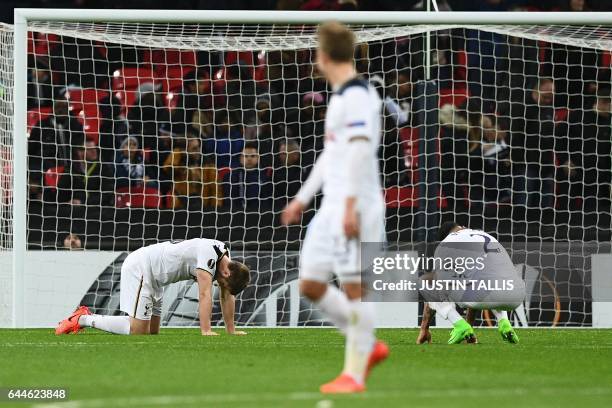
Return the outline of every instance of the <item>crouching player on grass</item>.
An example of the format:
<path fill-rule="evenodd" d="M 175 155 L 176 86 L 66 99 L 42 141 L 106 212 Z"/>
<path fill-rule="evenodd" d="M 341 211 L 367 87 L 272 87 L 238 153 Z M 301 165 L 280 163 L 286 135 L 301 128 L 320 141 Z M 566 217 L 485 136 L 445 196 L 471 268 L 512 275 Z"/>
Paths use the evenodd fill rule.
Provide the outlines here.
<path fill-rule="evenodd" d="M 422 280 L 430 282 L 429 288 L 420 291 L 428 302 L 425 304 L 420 332 L 416 344 L 431 343 L 431 334 L 429 330 L 431 319 L 435 313 L 450 321 L 454 327 L 448 340 L 448 344 L 457 344 L 466 341 L 470 343 L 478 342 L 470 323 L 460 316 L 456 309 L 456 305 L 468 309 L 468 315 L 473 315 L 473 310 L 490 309 L 497 320 L 499 332 L 503 340 L 509 343 L 518 343 L 519 339 L 508 318 L 507 311 L 516 309 L 525 299 L 525 283 L 515 270 L 513 262 L 504 248 L 495 238 L 483 231 L 466 228 L 454 222 L 447 222 L 440 227 L 439 234 L 440 243 L 434 254 L 434 259 L 463 259 L 471 258 L 476 261 L 471 268 L 461 268 L 460 275 L 455 267 L 453 271 L 445 268 L 438 268 L 432 273 L 424 275 Z M 457 279 L 468 282 L 467 288 L 434 288 L 431 283 L 439 280 L 445 283 Z"/>
<path fill-rule="evenodd" d="M 323 202 L 308 227 L 300 255 L 300 287 L 302 294 L 311 300 L 346 337 L 345 363 L 343 372 L 334 380 L 319 387 L 322 393 L 349 393 L 365 391 L 365 381 L 371 368 L 388 356 L 388 346 L 375 338 L 374 316 L 370 304 L 361 301 L 362 293 L 360 270 L 360 242 L 381 242 L 384 238 L 384 202 L 380 181 L 377 155 L 381 134 L 381 102 L 375 89 L 357 75 L 354 62 L 355 42 L 353 34 L 345 25 L 332 22 L 320 25 L 318 33 L 317 65 L 334 90 L 325 119 L 325 141 L 324 148 L 308 178 L 295 198 L 284 211 L 282 218 L 284 225 L 299 222 L 303 212 L 319 189 L 323 188 Z M 342 291 L 328 283 L 335 274 L 342 286 Z"/>
<path fill-rule="evenodd" d="M 235 296 L 249 284 L 249 270 L 246 265 L 230 259 L 229 251 L 224 243 L 216 240 L 198 238 L 179 242 L 165 242 L 143 247 L 128 255 L 122 266 L 120 286 L 120 309 L 129 316 L 111 316 L 91 314 L 86 306 L 80 306 L 71 316 L 59 323 L 55 334 L 76 333 L 84 327 L 91 327 L 111 333 L 126 335 L 133 334 L 155 334 L 159 333 L 164 287 L 172 283 L 185 280 L 196 280 L 199 288 L 199 316 L 202 335 L 217 335 L 211 329 L 212 299 L 212 289 L 213 281 L 217 281 L 221 291 L 221 307 L 226 330 L 230 334 L 242 335 L 246 333 L 235 330 L 234 323 Z"/>

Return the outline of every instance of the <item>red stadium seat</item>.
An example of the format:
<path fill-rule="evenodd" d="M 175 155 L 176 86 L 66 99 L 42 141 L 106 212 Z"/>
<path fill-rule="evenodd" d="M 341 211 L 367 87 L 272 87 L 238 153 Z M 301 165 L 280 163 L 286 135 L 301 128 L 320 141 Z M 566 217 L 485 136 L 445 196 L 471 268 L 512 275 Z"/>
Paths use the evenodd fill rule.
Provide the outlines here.
<path fill-rule="evenodd" d="M 138 186 L 125 187 L 117 189 L 116 196 L 116 201 L 115 203 L 117 208 L 159 208 L 161 203 L 161 197 L 157 188 L 140 185 Z"/>
<path fill-rule="evenodd" d="M 155 83 L 155 77 L 153 69 L 146 67 L 141 67 L 135 68 L 131 67 L 127 67 L 113 71 L 112 88 L 114 91 L 129 90 L 136 90 L 141 86 L 148 83 Z"/>
<path fill-rule="evenodd" d="M 411 187 L 391 187 L 386 189 L 384 193 L 386 205 L 387 208 L 414 207 L 418 205 L 418 199 L 416 189 Z"/>
<path fill-rule="evenodd" d="M 439 102 L 439 106 L 441 107 L 447 104 L 451 104 L 457 107 L 461 106 L 467 99 L 470 95 L 467 86 L 463 84 L 459 84 L 455 83 L 452 88 L 440 89 Z"/>
<path fill-rule="evenodd" d="M 87 115 L 88 112 L 97 112 L 99 108 L 99 102 L 103 99 L 108 96 L 108 92 L 102 90 L 91 88 L 71 88 L 66 91 L 65 96 L 69 103 L 69 110 L 75 114 L 78 114 L 85 109 Z"/>
<path fill-rule="evenodd" d="M 27 132 L 29 133 L 33 127 L 37 125 L 41 121 L 49 117 L 53 111 L 53 107 L 44 107 L 40 108 L 36 108 L 32 109 L 27 112 Z"/>
<path fill-rule="evenodd" d="M 58 166 L 47 169 L 44 174 L 44 184 L 46 187 L 50 187 L 54 189 L 56 188 L 59 180 L 60 175 L 63 174 L 65 169 L 64 166 Z"/>

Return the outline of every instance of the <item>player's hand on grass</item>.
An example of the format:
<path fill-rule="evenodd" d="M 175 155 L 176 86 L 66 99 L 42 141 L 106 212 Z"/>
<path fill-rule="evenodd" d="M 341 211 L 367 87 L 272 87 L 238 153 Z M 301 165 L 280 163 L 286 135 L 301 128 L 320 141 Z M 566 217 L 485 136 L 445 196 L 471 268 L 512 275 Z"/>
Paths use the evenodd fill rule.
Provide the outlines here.
<path fill-rule="evenodd" d="M 244 331 L 234 330 L 235 331 L 228 332 L 228 334 L 232 335 L 243 336 L 248 334 Z"/>
<path fill-rule="evenodd" d="M 216 336 L 219 334 L 211 330 L 206 330 L 208 331 L 202 331 L 202 335 L 205 336 Z"/>
<path fill-rule="evenodd" d="M 299 200 L 293 199 L 285 208 L 282 213 L 281 217 L 281 221 L 283 225 L 287 225 L 294 224 L 300 222 L 302 214 L 304 210 L 304 206 Z"/>
<path fill-rule="evenodd" d="M 432 342 L 432 336 L 430 331 L 428 330 L 420 330 L 419 334 L 416 341 L 417 344 L 424 344 L 426 343 L 431 344 Z"/>

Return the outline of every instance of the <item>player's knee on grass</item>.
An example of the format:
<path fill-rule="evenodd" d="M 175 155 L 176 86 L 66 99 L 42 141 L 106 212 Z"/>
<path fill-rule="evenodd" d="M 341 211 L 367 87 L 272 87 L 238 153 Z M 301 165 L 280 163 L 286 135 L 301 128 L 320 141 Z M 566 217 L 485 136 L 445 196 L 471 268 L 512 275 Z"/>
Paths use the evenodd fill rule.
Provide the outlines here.
<path fill-rule="evenodd" d="M 303 295 L 312 301 L 316 301 L 320 299 L 324 295 L 327 288 L 327 284 L 322 282 L 315 281 L 309 280 L 300 280 L 300 291 L 302 295 Z"/>
<path fill-rule="evenodd" d="M 131 317 L 130 318 L 130 335 L 145 335 L 150 334 L 150 321 L 148 320 L 142 320 Z"/>

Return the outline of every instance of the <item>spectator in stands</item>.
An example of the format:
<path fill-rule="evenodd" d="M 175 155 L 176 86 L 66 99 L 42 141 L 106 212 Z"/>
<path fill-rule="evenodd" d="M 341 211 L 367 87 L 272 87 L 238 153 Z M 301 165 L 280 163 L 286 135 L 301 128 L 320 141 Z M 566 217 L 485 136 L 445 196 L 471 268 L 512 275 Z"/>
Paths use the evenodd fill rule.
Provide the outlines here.
<path fill-rule="evenodd" d="M 300 164 L 300 149 L 298 143 L 290 139 L 279 142 L 278 153 L 278 161 L 272 176 L 274 193 L 274 208 L 279 210 L 283 209 L 292 198 L 297 194 L 302 183 L 306 178 L 305 170 Z"/>
<path fill-rule="evenodd" d="M 43 172 L 50 168 L 68 164 L 71 157 L 71 150 L 73 146 L 82 146 L 85 139 L 82 126 L 76 117 L 70 113 L 68 102 L 62 94 L 56 98 L 53 107 L 53 114 L 47 118 L 42 120 L 32 128 L 28 141 L 28 165 L 34 176 L 41 179 Z"/>
<path fill-rule="evenodd" d="M 28 109 L 33 108 L 45 107 L 53 105 L 54 93 L 51 74 L 49 69 L 47 60 L 40 58 L 35 59 L 31 58 L 29 62 L 29 76 L 27 88 L 28 101 L 27 104 Z"/>
<path fill-rule="evenodd" d="M 494 115 L 482 115 L 480 126 L 471 128 L 469 146 L 471 181 L 474 183 L 478 180 L 477 184 L 472 184 L 470 196 L 474 204 L 483 201 L 501 203 L 510 201 L 512 197 L 512 181 L 511 166 L 509 158 L 510 149 L 505 140 L 507 134 Z"/>
<path fill-rule="evenodd" d="M 561 163 L 561 180 L 558 187 L 561 199 L 560 206 L 577 205 L 576 200 L 567 204 L 566 197 L 571 199 L 582 198 L 584 210 L 594 210 L 610 207 L 610 184 L 612 177 L 612 116 L 611 89 L 607 87 L 601 87 L 597 92 L 597 97 L 591 109 L 584 111 L 576 111 L 571 114 L 568 120 L 569 124 L 568 145 L 558 156 Z"/>
<path fill-rule="evenodd" d="M 80 237 L 76 234 L 72 233 L 68 233 L 63 240 L 63 249 L 70 250 L 78 250 L 82 249 L 82 243 Z"/>
<path fill-rule="evenodd" d="M 227 110 L 214 111 L 214 137 L 209 137 L 204 140 L 204 153 L 212 155 L 216 157 L 216 164 L 217 168 L 228 167 L 239 167 L 241 159 L 241 152 L 244 145 L 244 140 L 238 127 L 231 123 L 230 115 Z"/>
<path fill-rule="evenodd" d="M 260 166 L 263 168 L 272 166 L 273 158 L 273 148 L 274 142 L 282 136 L 285 136 L 284 129 L 280 124 L 273 121 L 272 114 L 272 110 L 270 97 L 266 95 L 259 96 L 255 104 L 255 117 L 252 125 L 248 127 L 245 133 L 245 140 L 250 141 L 256 141 L 259 149 L 260 159 Z"/>
<path fill-rule="evenodd" d="M 240 168 L 231 169 L 224 178 L 224 196 L 227 204 L 233 211 L 241 209 L 259 210 L 269 208 L 272 189 L 271 181 L 265 171 L 259 167 L 259 155 L 256 142 L 247 142 L 244 146 L 240 159 Z"/>
<path fill-rule="evenodd" d="M 143 153 L 135 136 L 129 136 L 121 145 L 116 157 L 115 164 L 116 188 L 122 188 L 132 186 L 137 186 L 149 183 L 156 184 L 151 177 L 150 171 L 145 164 Z"/>
<path fill-rule="evenodd" d="M 64 203 L 81 204 L 89 206 L 110 206 L 114 204 L 114 196 L 113 192 L 114 182 L 114 176 L 113 169 L 107 165 L 100 162 L 99 157 L 98 148 L 93 141 L 87 140 L 84 146 L 78 146 L 73 148 L 73 158 L 71 162 L 70 167 L 65 169 L 64 173 L 59 176 L 57 187 L 57 203 Z"/>
<path fill-rule="evenodd" d="M 139 138 L 142 149 L 156 150 L 159 127 L 163 123 L 169 121 L 169 113 L 160 98 L 160 93 L 156 92 L 157 88 L 152 84 L 142 84 L 139 89 L 139 98 L 134 106 L 129 109 L 128 115 L 130 134 Z"/>
<path fill-rule="evenodd" d="M 100 154 L 101 161 L 106 164 L 114 162 L 116 152 L 130 133 L 129 123 L 122 111 L 120 102 L 113 93 L 101 100 L 100 99 L 99 108 L 101 121 L 100 122 L 99 140 Z"/>
<path fill-rule="evenodd" d="M 302 165 L 308 174 L 316 159 L 318 153 L 322 152 L 324 140 L 324 123 L 326 112 L 325 96 L 319 92 L 308 92 L 302 98 L 301 107 L 298 121 L 299 127 L 297 131 L 301 142 L 302 160 Z"/>
<path fill-rule="evenodd" d="M 510 140 L 512 160 L 517 166 L 517 203 L 536 209 L 552 208 L 554 201 L 553 189 L 554 182 L 555 114 L 554 105 L 555 85 L 552 79 L 544 77 L 540 79 L 526 95 L 523 102 L 511 104 L 510 113 L 502 113 L 512 119 L 512 123 Z"/>
<path fill-rule="evenodd" d="M 165 162 L 163 168 L 169 178 L 173 180 L 172 199 L 172 207 L 177 208 L 200 209 L 204 207 L 216 207 L 222 204 L 222 191 L 217 179 L 217 170 L 214 164 L 214 160 L 207 159 L 202 153 L 201 146 L 201 140 L 193 134 L 188 137 L 185 149 L 174 149 Z"/>
<path fill-rule="evenodd" d="M 203 68 L 192 71 L 185 76 L 183 83 L 183 89 L 179 97 L 177 105 L 172 114 L 172 122 L 179 125 L 184 124 L 189 124 L 196 121 L 194 117 L 199 111 L 206 109 L 211 109 L 213 104 L 213 92 L 212 83 L 208 70 Z"/>

